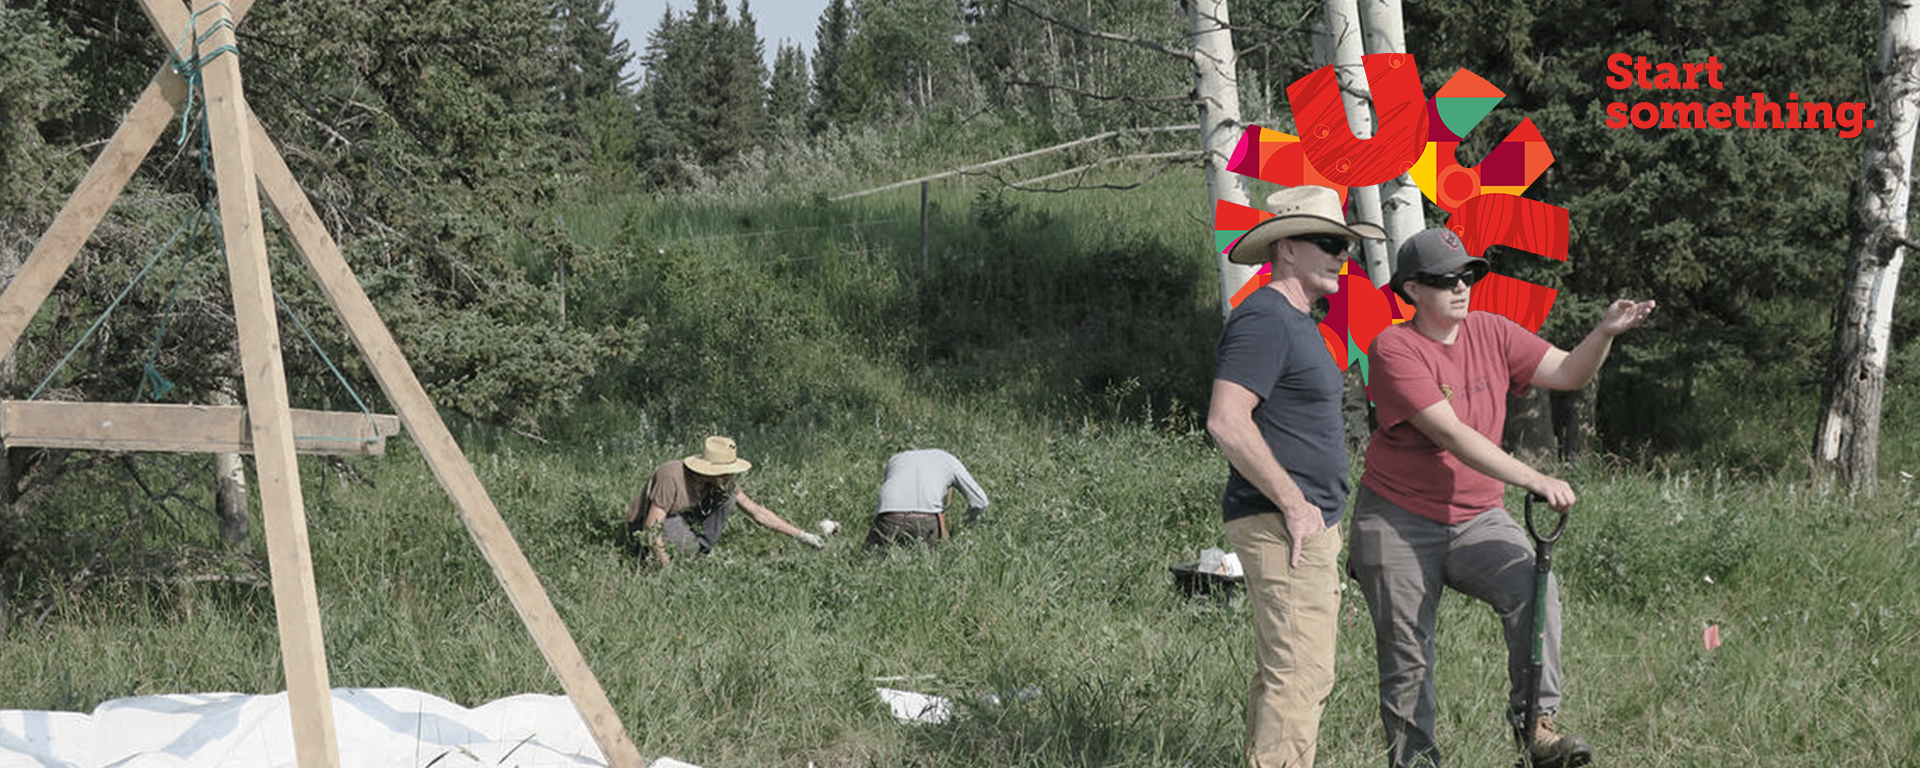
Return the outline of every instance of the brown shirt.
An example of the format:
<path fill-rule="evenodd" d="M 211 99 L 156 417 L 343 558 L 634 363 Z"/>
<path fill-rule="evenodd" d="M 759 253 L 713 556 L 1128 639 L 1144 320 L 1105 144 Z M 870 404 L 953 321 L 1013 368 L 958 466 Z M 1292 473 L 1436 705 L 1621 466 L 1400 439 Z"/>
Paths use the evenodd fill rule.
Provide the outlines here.
<path fill-rule="evenodd" d="M 688 473 L 682 460 L 675 459 L 662 464 L 654 471 L 643 489 L 626 510 L 626 519 L 629 524 L 636 524 L 643 520 L 648 510 L 654 506 L 660 506 L 669 517 L 699 508 L 701 500 L 695 498 L 687 479 Z"/>

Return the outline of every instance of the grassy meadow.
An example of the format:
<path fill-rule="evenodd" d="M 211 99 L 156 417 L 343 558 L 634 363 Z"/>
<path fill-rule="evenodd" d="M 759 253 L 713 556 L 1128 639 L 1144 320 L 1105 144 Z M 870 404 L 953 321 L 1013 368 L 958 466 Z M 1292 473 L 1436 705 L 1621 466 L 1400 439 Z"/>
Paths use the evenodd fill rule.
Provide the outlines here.
<path fill-rule="evenodd" d="M 708 766 L 1228 766 L 1236 763 L 1245 685 L 1253 666 L 1250 623 L 1240 598 L 1191 599 L 1176 591 L 1167 568 L 1225 542 L 1216 507 L 1226 465 L 1199 426 L 1218 326 L 1200 188 L 1185 177 L 1129 190 L 1052 196 L 984 191 L 990 184 L 935 184 L 930 256 L 920 259 L 917 189 L 845 201 L 716 191 L 682 200 L 582 203 L 561 213 L 580 244 L 566 287 L 569 317 L 585 325 L 631 319 L 631 354 L 608 362 L 571 414 L 532 435 L 466 422 L 454 429 L 643 753 Z M 1812 490 L 1800 465 L 1727 470 L 1710 453 L 1627 460 L 1606 456 L 1563 469 L 1583 498 L 1555 560 L 1566 602 L 1564 724 L 1595 745 L 1599 765 L 1656 768 L 1834 765 L 1911 768 L 1920 762 L 1920 499 L 1920 411 L 1898 381 L 1888 391 L 1882 492 L 1871 500 Z M 301 463 L 333 686 L 415 687 L 466 705 L 558 686 L 414 447 L 402 437 L 380 459 Z M 44 616 L 15 616 L 0 647 L 1 707 L 87 711 L 105 699 L 155 693 L 283 690 L 269 592 L 248 586 L 105 582 L 69 595 L 53 571 L 9 586 L 17 603 L 36 590 L 59 595 Z M 688 454 L 709 431 L 733 435 L 755 467 L 743 483 L 752 496 L 804 528 L 832 518 L 846 527 L 818 553 L 738 519 L 713 557 L 651 570 L 623 552 L 618 515 L 655 463 Z M 939 548 L 870 555 L 859 550 L 883 460 L 893 450 L 942 446 L 964 459 L 994 499 L 987 520 Z M 1441 606 L 1440 741 L 1453 766 L 1511 765 L 1498 626 L 1490 612 L 1453 594 Z M 1356 591 L 1343 604 L 1337 685 L 1323 721 L 1319 766 L 1349 768 L 1382 764 L 1371 635 Z M 78 485 L 38 511 L 82 541 L 127 524 L 121 489 Z M 1806 446 L 1811 406 L 1742 410 L 1732 381 L 1727 443 Z M 944 725 L 899 725 L 872 691 L 881 685 L 952 697 L 960 715 Z M 149 515 L 139 536 L 152 541 L 214 542 L 211 515 Z M 145 472 L 193 474 L 205 458 L 152 458 Z M 1701 631 L 1720 624 L 1725 644 L 1706 651 Z"/>

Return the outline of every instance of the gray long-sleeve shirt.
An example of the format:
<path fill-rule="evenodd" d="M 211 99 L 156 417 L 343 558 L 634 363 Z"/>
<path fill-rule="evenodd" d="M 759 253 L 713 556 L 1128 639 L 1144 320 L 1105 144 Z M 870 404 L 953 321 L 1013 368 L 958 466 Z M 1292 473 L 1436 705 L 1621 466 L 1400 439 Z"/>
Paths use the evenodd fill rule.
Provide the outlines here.
<path fill-rule="evenodd" d="M 888 459 L 875 513 L 898 512 L 942 512 L 945 494 L 949 488 L 958 489 L 967 501 L 970 514 L 982 513 L 989 504 L 988 496 L 962 463 L 953 455 L 941 449 L 924 449 L 899 452 Z"/>

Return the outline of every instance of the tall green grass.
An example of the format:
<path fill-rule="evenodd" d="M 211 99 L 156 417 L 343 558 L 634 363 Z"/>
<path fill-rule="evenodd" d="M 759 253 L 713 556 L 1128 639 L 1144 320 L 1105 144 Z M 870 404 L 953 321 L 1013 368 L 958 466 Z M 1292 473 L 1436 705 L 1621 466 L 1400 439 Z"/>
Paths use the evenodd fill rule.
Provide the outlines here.
<path fill-rule="evenodd" d="M 637 432 L 638 413 L 602 405 L 602 430 L 561 446 L 475 426 L 461 430 L 476 466 L 643 751 L 712 766 L 1222 765 L 1233 762 L 1252 639 L 1239 599 L 1192 600 L 1178 593 L 1166 568 L 1222 541 L 1215 504 L 1224 468 L 1203 434 L 1142 424 L 1032 419 L 976 400 L 796 429 L 743 432 L 742 452 L 758 464 L 745 483 L 754 496 L 803 527 L 831 517 L 849 524 L 826 551 L 813 552 L 740 519 L 714 556 L 661 570 L 640 567 L 616 540 L 618 512 L 651 464 L 689 452 L 685 441 Z M 1566 597 L 1567 702 L 1561 720 L 1593 742 L 1608 765 L 1907 766 L 1920 748 L 1920 588 L 1913 584 L 1920 529 L 1910 486 L 1868 500 L 1813 493 L 1791 480 L 1597 466 L 1573 471 L 1584 499 L 1556 558 Z M 344 483 L 315 461 L 306 477 L 318 584 L 334 686 L 414 686 L 470 705 L 519 692 L 558 688 L 419 456 L 403 440 L 384 458 L 360 463 L 372 486 Z M 95 589 L 61 605 L 45 624 L 15 626 L 0 652 L 11 707 L 85 710 L 103 699 L 154 692 L 281 689 L 269 596 L 261 589 L 200 587 Z M 885 452 L 910 445 L 944 445 L 965 458 L 996 499 L 986 524 L 962 529 L 948 546 L 875 555 L 857 550 Z M 1441 606 L 1441 744 L 1457 765 L 1506 762 L 1510 748 L 1500 717 L 1505 685 L 1497 623 L 1484 607 L 1452 595 Z M 1323 724 L 1322 765 L 1377 766 L 1380 743 L 1365 606 L 1348 590 L 1339 645 L 1340 679 Z M 881 685 L 953 697 L 962 715 L 946 725 L 897 725 L 873 693 Z M 1708 652 L 1700 637 L 1707 624 L 1721 625 L 1725 644 Z"/>

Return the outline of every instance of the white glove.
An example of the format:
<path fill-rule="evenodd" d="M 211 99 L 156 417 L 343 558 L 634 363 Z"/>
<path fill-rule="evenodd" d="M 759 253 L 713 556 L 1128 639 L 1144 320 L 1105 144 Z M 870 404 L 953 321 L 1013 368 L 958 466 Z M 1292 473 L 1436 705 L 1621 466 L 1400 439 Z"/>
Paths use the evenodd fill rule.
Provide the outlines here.
<path fill-rule="evenodd" d="M 817 549 L 821 549 L 825 547 L 825 542 L 820 536 L 807 531 L 802 531 L 793 537 L 811 547 Z"/>

